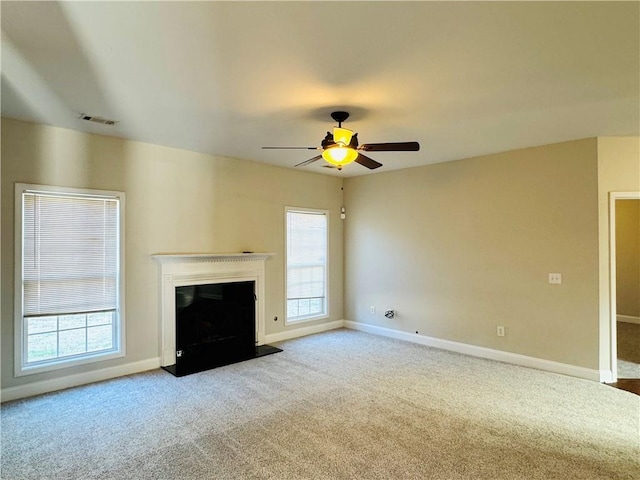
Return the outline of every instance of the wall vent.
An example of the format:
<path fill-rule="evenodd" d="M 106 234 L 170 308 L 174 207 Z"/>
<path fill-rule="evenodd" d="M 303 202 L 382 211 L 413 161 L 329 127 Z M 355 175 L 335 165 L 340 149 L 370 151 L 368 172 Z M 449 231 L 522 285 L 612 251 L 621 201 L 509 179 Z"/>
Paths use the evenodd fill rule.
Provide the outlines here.
<path fill-rule="evenodd" d="M 98 123 L 105 125 L 114 125 L 119 122 L 117 121 L 103 118 L 103 117 L 98 116 L 94 116 L 82 113 L 79 117 L 80 119 L 93 122 Z"/>

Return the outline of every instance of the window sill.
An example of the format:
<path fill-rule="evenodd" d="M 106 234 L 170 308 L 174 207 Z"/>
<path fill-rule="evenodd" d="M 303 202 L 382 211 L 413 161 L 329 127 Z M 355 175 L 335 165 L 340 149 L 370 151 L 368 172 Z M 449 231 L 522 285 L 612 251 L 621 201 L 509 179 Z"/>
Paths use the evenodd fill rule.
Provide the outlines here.
<path fill-rule="evenodd" d="M 292 325 L 300 324 L 314 321 L 323 320 L 329 320 L 329 315 L 325 314 L 310 316 L 306 317 L 302 317 L 294 319 L 285 319 L 285 326 Z"/>
<path fill-rule="evenodd" d="M 29 366 L 22 366 L 16 365 L 15 376 L 18 377 L 45 372 L 59 370 L 66 368 L 88 364 L 103 361 L 124 357 L 125 355 L 124 351 L 111 351 L 103 353 L 97 353 L 93 355 L 89 355 L 80 357 L 74 357 L 66 359 L 60 359 L 44 364 Z"/>

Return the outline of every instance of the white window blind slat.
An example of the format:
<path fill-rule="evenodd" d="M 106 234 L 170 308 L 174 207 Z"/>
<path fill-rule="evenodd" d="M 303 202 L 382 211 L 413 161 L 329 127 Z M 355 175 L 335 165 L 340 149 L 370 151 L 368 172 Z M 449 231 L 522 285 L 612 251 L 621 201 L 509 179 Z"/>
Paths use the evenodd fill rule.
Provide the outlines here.
<path fill-rule="evenodd" d="M 310 266 L 308 267 L 292 267 L 288 268 L 288 299 L 311 298 L 324 297 L 324 278 L 325 280 L 324 266 Z"/>
<path fill-rule="evenodd" d="M 55 195 L 24 192 L 23 200 L 23 316 L 51 315 L 116 309 L 118 300 L 118 276 L 119 200 L 115 198 L 104 198 L 88 196 Z"/>

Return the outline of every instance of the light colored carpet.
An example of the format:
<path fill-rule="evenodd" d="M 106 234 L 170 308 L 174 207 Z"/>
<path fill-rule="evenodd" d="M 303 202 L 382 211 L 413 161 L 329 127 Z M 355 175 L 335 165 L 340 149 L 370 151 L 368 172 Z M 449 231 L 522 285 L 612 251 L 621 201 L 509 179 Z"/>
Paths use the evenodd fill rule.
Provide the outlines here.
<path fill-rule="evenodd" d="M 469 357 L 355 331 L 339 330 L 280 343 L 284 352 L 180 378 L 159 370 L 4 404 L 2 410 L 2 480 L 38 479 L 514 479 L 640 479 L 640 397 L 593 382 Z"/>
<path fill-rule="evenodd" d="M 640 378 L 640 324 L 636 324 L 624 322 L 617 322 L 617 336 L 618 378 Z"/>

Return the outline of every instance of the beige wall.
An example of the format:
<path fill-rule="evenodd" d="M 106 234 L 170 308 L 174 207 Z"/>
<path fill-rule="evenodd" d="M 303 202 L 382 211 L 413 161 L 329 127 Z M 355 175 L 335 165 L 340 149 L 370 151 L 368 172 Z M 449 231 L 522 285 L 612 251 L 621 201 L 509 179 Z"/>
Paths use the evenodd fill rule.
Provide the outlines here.
<path fill-rule="evenodd" d="M 159 332 L 157 266 L 149 256 L 154 253 L 209 252 L 223 253 L 249 250 L 259 252 L 276 252 L 276 256 L 267 261 L 266 278 L 266 334 L 284 331 L 284 206 L 295 206 L 330 210 L 330 320 L 342 319 L 343 265 L 342 222 L 339 217 L 342 198 L 340 178 L 308 173 L 136 142 L 3 119 L 2 124 L 2 324 L 2 388 L 158 357 Z M 18 378 L 13 378 L 13 304 L 14 182 L 32 183 L 125 191 L 126 195 L 126 358 Z"/>
<path fill-rule="evenodd" d="M 617 308 L 617 314 L 640 318 L 640 200 L 626 199 L 616 201 L 616 280 L 617 288 L 616 292 Z"/>
<path fill-rule="evenodd" d="M 345 319 L 540 358 L 593 369 L 598 369 L 598 211 L 597 144 L 595 139 L 582 140 L 379 174 L 345 179 L 345 203 L 347 211 L 345 226 Z M 549 285 L 549 272 L 562 272 L 563 285 Z M 397 308 L 398 316 L 390 321 L 382 315 L 386 308 Z M 496 337 L 496 325 L 506 326 L 506 337 Z M 376 306 L 375 316 L 370 313 L 370 306 Z"/>
<path fill-rule="evenodd" d="M 605 370 L 612 370 L 615 359 L 613 354 L 612 344 L 615 340 L 611 334 L 612 328 L 612 321 L 610 296 L 610 237 L 609 198 L 611 192 L 640 192 L 640 137 L 598 137 L 598 199 L 599 233 L 599 273 L 600 309 L 600 369 Z"/>

